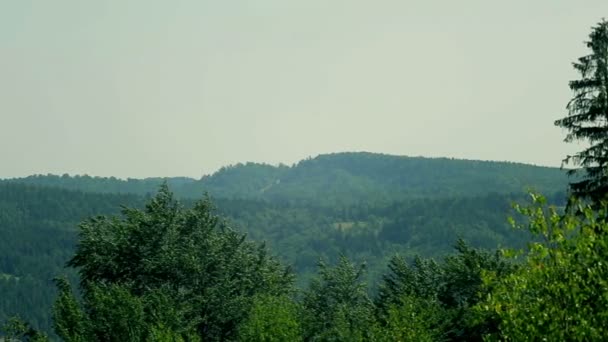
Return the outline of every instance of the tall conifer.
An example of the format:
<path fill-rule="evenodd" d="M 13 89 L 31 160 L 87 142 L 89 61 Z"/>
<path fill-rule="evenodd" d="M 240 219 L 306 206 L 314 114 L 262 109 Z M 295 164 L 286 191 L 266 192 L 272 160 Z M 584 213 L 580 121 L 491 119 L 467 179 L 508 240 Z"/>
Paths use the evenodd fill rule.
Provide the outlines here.
<path fill-rule="evenodd" d="M 569 155 L 564 159 L 563 164 L 572 164 L 581 168 L 569 170 L 569 174 L 583 174 L 569 185 L 573 196 L 597 202 L 605 198 L 608 191 L 608 21 L 603 20 L 593 28 L 586 45 L 590 50 L 589 54 L 578 59 L 573 65 L 580 75 L 580 79 L 571 81 L 569 85 L 574 95 L 567 106 L 568 114 L 565 118 L 555 121 L 555 125 L 566 129 L 568 133 L 565 139 L 566 142 L 581 141 L 589 143 L 587 148 L 573 155 Z"/>

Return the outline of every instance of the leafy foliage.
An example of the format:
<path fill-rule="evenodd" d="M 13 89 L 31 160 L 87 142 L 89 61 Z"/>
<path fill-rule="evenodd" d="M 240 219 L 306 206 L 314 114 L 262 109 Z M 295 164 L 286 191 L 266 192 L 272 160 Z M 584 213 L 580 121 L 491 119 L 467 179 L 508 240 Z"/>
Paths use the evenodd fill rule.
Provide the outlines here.
<path fill-rule="evenodd" d="M 380 319 L 380 324 L 375 325 L 375 339 L 379 341 L 419 341 L 424 342 L 439 341 L 443 340 L 442 321 L 441 322 L 443 309 L 437 301 L 430 300 L 412 295 L 404 295 L 393 303 L 388 305 Z"/>
<path fill-rule="evenodd" d="M 413 338 L 439 340 L 462 341 L 481 341 L 484 335 L 496 331 L 497 325 L 492 316 L 481 316 L 474 308 L 488 290 L 483 287 L 483 272 L 491 272 L 503 277 L 512 272 L 513 266 L 498 254 L 470 247 L 462 240 L 458 240 L 455 246 L 456 253 L 446 256 L 440 264 L 431 259 L 415 258 L 411 265 L 402 257 L 394 256 L 389 263 L 389 273 L 383 276 L 376 301 L 376 310 L 385 334 L 393 331 L 394 336 L 410 336 L 398 338 L 405 340 Z M 412 320 L 407 323 L 403 322 L 408 316 Z"/>
<path fill-rule="evenodd" d="M 34 329 L 27 323 L 23 321 L 17 317 L 13 317 L 8 320 L 0 330 L 0 332 L 4 332 L 6 339 L 11 340 L 15 340 L 27 342 L 48 342 L 48 337 L 44 334 Z"/>
<path fill-rule="evenodd" d="M 242 341 L 261 342 L 296 342 L 302 340 L 302 333 L 298 313 L 299 307 L 292 299 L 286 296 L 259 295 L 254 298 L 250 313 L 247 318 L 241 325 L 239 329 L 238 340 Z"/>
<path fill-rule="evenodd" d="M 534 194 L 532 205 L 525 207 L 517 207 L 519 211 L 528 218 L 527 222 L 515 226 L 531 231 L 539 237 L 538 241 L 531 244 L 526 253 L 509 252 L 510 255 L 523 257 L 523 264 L 513 273 L 506 276 L 490 272 L 485 275 L 486 286 L 493 289 L 487 295 L 483 303 L 479 305 L 479 310 L 496 316 L 500 322 L 500 334 L 493 335 L 496 339 L 518 341 L 523 339 L 530 340 L 570 340 L 605 341 L 608 337 L 608 330 L 605 323 L 608 318 L 608 289 L 607 285 L 608 273 L 608 233 L 607 208 L 604 203 L 597 212 L 588 206 L 579 205 L 577 209 L 561 214 L 553 207 L 547 207 L 545 198 Z"/>
<path fill-rule="evenodd" d="M 56 319 L 63 336 L 77 336 L 82 327 L 88 327 L 83 338 L 90 341 L 145 340 L 153 332 L 171 333 L 184 338 L 194 333 L 204 340 L 222 340 L 234 337 L 240 322 L 247 316 L 254 294 L 282 295 L 289 291 L 293 276 L 276 261 L 267 255 L 265 248 L 246 241 L 244 236 L 232 230 L 214 214 L 208 200 L 199 201 L 192 209 L 185 210 L 174 198 L 165 185 L 143 210 L 124 208 L 122 218 L 97 217 L 81 224 L 81 239 L 69 264 L 79 270 L 84 302 L 85 322 L 64 324 L 79 316 L 65 287 L 55 307 Z"/>

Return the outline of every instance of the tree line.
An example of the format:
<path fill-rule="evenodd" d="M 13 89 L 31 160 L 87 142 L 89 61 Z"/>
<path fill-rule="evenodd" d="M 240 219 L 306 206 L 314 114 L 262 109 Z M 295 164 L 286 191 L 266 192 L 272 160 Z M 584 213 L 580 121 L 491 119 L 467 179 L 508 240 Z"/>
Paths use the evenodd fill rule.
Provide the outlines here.
<path fill-rule="evenodd" d="M 511 201 L 523 201 L 524 197 L 517 195 L 488 194 L 483 196 L 436 199 L 417 199 L 384 203 L 365 203 L 349 206 L 310 205 L 266 202 L 257 200 L 213 199 L 216 214 L 226 218 L 234 229 L 247 234 L 248 240 L 265 241 L 270 250 L 283 263 L 291 266 L 296 276 L 296 288 L 305 288 L 316 273 L 319 257 L 334 264 L 342 255 L 357 263 L 366 262 L 366 272 L 362 275 L 372 296 L 378 291 L 378 283 L 391 257 L 396 253 L 411 261 L 415 256 L 441 258 L 450 253 L 457 238 L 464 238 L 474 247 L 494 248 L 498 245 L 513 247 L 524 246 L 531 236 L 510 229 L 505 219 Z M 78 241 L 78 223 L 88 217 L 102 215 L 120 215 L 120 206 L 142 209 L 147 201 L 145 197 L 123 194 L 97 194 L 10 183 L 0 185 L 0 235 L 4 237 L 0 242 L 0 293 L 4 294 L 0 304 L 0 322 L 17 314 L 37 328 L 46 331 L 52 330 L 51 306 L 58 291 L 52 280 L 56 275 L 65 273 L 72 280 L 78 279 L 75 270 L 63 267 L 73 254 Z M 184 207 L 193 208 L 194 202 L 190 200 L 180 200 Z M 562 202 L 556 200 L 565 194 L 557 193 L 551 202 L 563 206 Z"/>
<path fill-rule="evenodd" d="M 605 282 L 608 272 L 605 262 L 608 252 L 608 210 L 604 204 L 601 210 L 581 203 L 564 213 L 546 205 L 546 199 L 534 194 L 532 204 L 516 208 L 526 220 L 513 226 L 526 229 L 537 237 L 528 250 L 490 251 L 473 248 L 460 239 L 455 244 L 455 252 L 439 260 L 419 257 L 409 261 L 398 255 L 392 257 L 375 296 L 370 297 L 364 277 L 365 265 L 353 263 L 344 256 L 332 265 L 320 260 L 315 276 L 304 291 L 296 291 L 293 272 L 272 256 L 264 245 L 249 241 L 213 211 L 209 199 L 199 201 L 191 208 L 184 208 L 164 186 L 142 209 L 124 208 L 121 217 L 93 217 L 80 224 L 80 241 L 68 264 L 79 272 L 78 292 L 67 278 L 56 278 L 58 293 L 52 312 L 54 331 L 63 341 L 203 341 L 444 341 L 520 340 L 532 336 L 549 336 L 561 340 L 602 340 L 608 337 L 603 322 L 607 312 Z M 45 341 L 47 337 L 24 322 L 12 318 L 3 329 L 9 337 L 32 341 Z"/>

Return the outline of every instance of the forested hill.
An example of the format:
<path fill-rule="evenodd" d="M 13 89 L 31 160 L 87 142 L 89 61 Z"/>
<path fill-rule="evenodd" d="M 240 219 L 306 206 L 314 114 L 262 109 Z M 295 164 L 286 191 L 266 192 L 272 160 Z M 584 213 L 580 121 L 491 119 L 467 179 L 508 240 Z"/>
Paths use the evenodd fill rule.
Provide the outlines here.
<path fill-rule="evenodd" d="M 10 315 L 18 315 L 31 321 L 34 326 L 48 328 L 50 324 L 50 307 L 55 297 L 55 288 L 51 279 L 66 272 L 64 268 L 66 261 L 73 255 L 77 234 L 77 225 L 86 218 L 101 215 L 119 214 L 122 205 L 139 207 L 145 202 L 143 196 L 129 195 L 98 194 L 18 184 L 0 184 L 0 321 L 5 321 Z"/>
<path fill-rule="evenodd" d="M 390 257 L 397 253 L 409 257 L 416 255 L 439 257 L 451 251 L 451 247 L 459 236 L 476 246 L 489 248 L 520 245 L 529 238 L 528 234 L 510 229 L 505 218 L 513 213 L 509 210 L 511 201 L 523 200 L 525 194 L 507 194 L 489 193 L 478 196 L 458 196 L 447 198 L 427 198 L 351 204 L 319 205 L 312 203 L 247 199 L 219 199 L 213 200 L 220 214 L 225 217 L 236 230 L 246 232 L 250 239 L 267 242 L 273 254 L 277 254 L 285 264 L 293 266 L 298 276 L 298 283 L 303 287 L 315 270 L 319 258 L 335 260 L 342 254 L 358 262 L 366 262 L 368 266 L 368 279 L 376 279 L 383 272 Z M 50 326 L 50 306 L 55 297 L 55 289 L 52 283 L 53 277 L 66 273 L 65 263 L 72 256 L 77 239 L 76 228 L 80 221 L 92 216 L 119 214 L 121 206 L 142 207 L 147 196 L 127 194 L 100 194 L 23 184 L 0 183 L 0 291 L 3 295 L 0 305 L 0 322 L 16 313 L 36 326 L 48 331 Z M 553 194 L 551 198 L 558 201 L 564 197 L 563 192 Z M 182 205 L 191 206 L 193 201 L 185 200 Z"/>
<path fill-rule="evenodd" d="M 210 194 L 221 215 L 227 218 L 232 226 L 256 241 L 266 241 L 274 254 L 297 272 L 299 285 L 304 286 L 315 271 L 319 258 L 334 260 L 343 255 L 368 265 L 367 279 L 378 279 L 390 257 L 397 253 L 406 256 L 440 257 L 451 251 L 451 247 L 459 236 L 475 246 L 489 248 L 520 245 L 530 236 L 510 229 L 506 221 L 512 200 L 523 200 L 527 186 L 548 194 L 552 203 L 563 203 L 567 180 L 563 170 L 513 163 L 403 157 L 366 153 L 338 153 L 304 160 L 290 167 L 250 163 L 226 167 L 199 180 L 180 178 L 117 179 L 82 176 L 35 176 L 0 181 L 0 293 L 7 295 L 0 303 L 0 321 L 17 313 L 36 326 L 48 331 L 50 326 L 50 308 L 55 291 L 51 278 L 66 272 L 64 265 L 72 254 L 77 240 L 76 227 L 80 221 L 90 216 L 119 214 L 121 206 L 141 207 L 148 196 L 156 193 L 163 182 L 183 200 L 182 205 L 189 206 L 205 192 Z"/>
<path fill-rule="evenodd" d="M 253 199 L 300 201 L 332 205 L 336 203 L 435 197 L 474 196 L 491 192 L 502 193 L 520 193 L 530 188 L 546 193 L 552 193 L 565 188 L 568 181 L 564 171 L 557 168 L 543 167 L 517 163 L 397 156 L 361 152 L 328 154 L 303 160 L 292 166 L 249 163 L 224 167 L 211 175 L 205 176 L 198 180 L 183 177 L 173 178 L 120 179 L 83 176 L 38 175 L 3 181 L 58 187 L 89 192 L 116 193 L 153 194 L 165 180 L 179 198 L 200 198 L 205 191 L 215 198 Z"/>

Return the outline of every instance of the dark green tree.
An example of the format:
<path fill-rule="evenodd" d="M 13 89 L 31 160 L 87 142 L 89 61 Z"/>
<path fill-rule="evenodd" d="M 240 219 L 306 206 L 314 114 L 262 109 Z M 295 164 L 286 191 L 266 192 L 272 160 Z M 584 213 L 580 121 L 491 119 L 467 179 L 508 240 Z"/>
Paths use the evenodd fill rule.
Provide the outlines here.
<path fill-rule="evenodd" d="M 581 168 L 568 171 L 572 175 L 583 172 L 583 176 L 570 184 L 572 194 L 576 197 L 588 199 L 596 203 L 605 198 L 608 191 L 608 22 L 603 20 L 593 28 L 586 45 L 591 50 L 589 54 L 580 58 L 572 65 L 580 75 L 581 79 L 570 81 L 569 86 L 575 95 L 567 105 L 568 116 L 559 120 L 554 124 L 567 130 L 565 142 L 582 141 L 589 143 L 589 147 L 573 155 L 568 156 L 564 159 L 563 164 L 573 164 Z"/>
<path fill-rule="evenodd" d="M 240 323 L 246 319 L 255 296 L 259 294 L 282 295 L 290 292 L 293 278 L 290 272 L 268 255 L 265 246 L 247 241 L 244 235 L 233 230 L 217 215 L 208 199 L 200 201 L 191 209 L 185 209 L 173 197 L 167 186 L 163 185 L 157 195 L 141 210 L 125 208 L 122 217 L 96 217 L 81 224 L 80 238 L 75 255 L 68 264 L 77 268 L 80 275 L 83 304 L 81 310 L 65 282 L 59 282 L 60 295 L 54 310 L 57 333 L 66 340 L 77 341 L 81 340 L 93 341 L 192 340 L 193 333 L 205 341 L 229 340 L 236 337 Z"/>
<path fill-rule="evenodd" d="M 483 341 L 483 336 L 498 331 L 498 322 L 492 315 L 481 315 L 472 308 L 490 292 L 491 288 L 483 286 L 483 275 L 490 272 L 500 278 L 505 277 L 513 271 L 513 264 L 503 257 L 500 251 L 488 251 L 471 247 L 464 240 L 458 239 L 455 246 L 457 253 L 445 257 L 442 267 L 443 278 L 438 290 L 438 299 L 449 313 L 450 318 L 446 326 L 447 336 L 450 341 Z"/>
<path fill-rule="evenodd" d="M 373 305 L 366 292 L 366 286 L 362 280 L 363 266 L 357 267 L 345 257 L 341 256 L 336 267 L 331 267 L 322 262 L 319 263 L 318 276 L 311 281 L 309 288 L 305 293 L 302 304 L 303 311 L 302 316 L 302 321 L 304 340 L 309 341 L 362 341 L 371 339 L 369 335 L 373 326 Z"/>
<path fill-rule="evenodd" d="M 445 311 L 437 299 L 438 288 L 441 283 L 443 272 L 440 266 L 432 259 L 423 259 L 417 256 L 411 266 L 402 256 L 396 255 L 389 262 L 389 273 L 383 275 L 376 300 L 377 325 L 375 336 L 380 341 L 439 341 L 443 335 L 442 321 L 445 317 Z"/>
<path fill-rule="evenodd" d="M 497 252 L 491 252 L 471 247 L 460 238 L 454 246 L 456 253 L 446 256 L 440 264 L 431 259 L 423 259 L 417 256 L 411 264 L 399 256 L 393 257 L 389 264 L 389 272 L 383 276 L 376 301 L 377 314 L 380 325 L 395 338 L 406 340 L 423 340 L 427 339 L 457 341 L 482 341 L 484 335 L 498 330 L 497 323 L 492 315 L 482 315 L 473 308 L 490 289 L 483 287 L 483 274 L 488 271 L 502 278 L 511 272 L 513 266 Z M 411 317 L 410 321 L 406 321 L 406 317 Z"/>
<path fill-rule="evenodd" d="M 411 266 L 402 256 L 397 255 L 392 257 L 389 263 L 389 273 L 383 275 L 376 301 L 376 307 L 380 316 L 385 315 L 391 305 L 400 305 L 403 298 L 408 297 L 413 297 L 428 300 L 436 300 L 439 287 L 443 277 L 443 271 L 438 263 L 431 259 L 424 259 L 417 256 Z"/>
<path fill-rule="evenodd" d="M 379 319 L 374 330 L 374 340 L 383 342 L 402 341 L 410 341 L 431 342 L 444 341 L 441 320 L 443 317 L 443 309 L 437 301 L 405 294 L 401 296 L 397 302 L 389 305 L 385 308 L 384 313 Z"/>
<path fill-rule="evenodd" d="M 67 279 L 61 278 L 57 278 L 56 283 L 59 293 L 54 306 L 53 315 L 54 329 L 57 335 L 62 338 L 65 342 L 85 342 L 88 336 L 89 326 L 87 326 L 89 322 L 86 317 L 80 305 L 74 296 L 70 285 Z"/>
<path fill-rule="evenodd" d="M 1 327 L 0 332 L 4 334 L 6 340 L 9 341 L 37 342 L 47 342 L 49 341 L 48 337 L 44 334 L 31 327 L 28 323 L 23 321 L 17 317 L 12 317 Z M 5 340 L 0 337 L 0 340 Z"/>
<path fill-rule="evenodd" d="M 290 298 L 287 296 L 260 295 L 255 297 L 248 317 L 239 328 L 238 341 L 263 342 L 297 342 L 302 340 L 301 328 L 298 315 L 298 305 Z"/>

